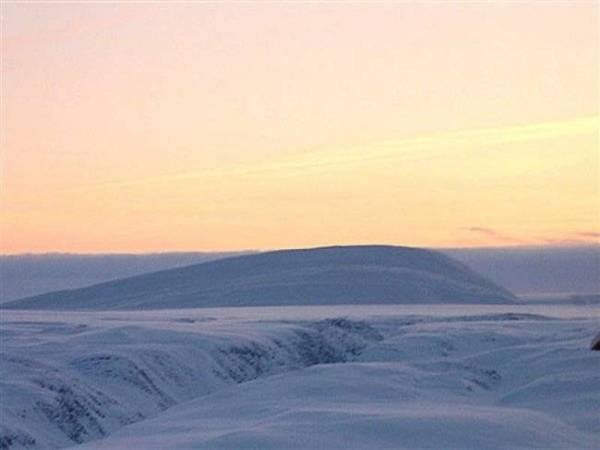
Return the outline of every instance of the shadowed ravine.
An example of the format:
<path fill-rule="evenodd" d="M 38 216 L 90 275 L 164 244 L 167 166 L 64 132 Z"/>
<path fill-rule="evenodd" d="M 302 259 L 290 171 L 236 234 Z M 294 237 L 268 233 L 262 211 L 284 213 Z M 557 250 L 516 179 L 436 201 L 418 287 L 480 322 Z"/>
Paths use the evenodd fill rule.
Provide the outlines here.
<path fill-rule="evenodd" d="M 81 356 L 67 360 L 65 365 L 54 365 L 4 352 L 0 355 L 4 372 L 20 374 L 18 378 L 4 385 L 3 394 L 19 398 L 19 406 L 2 412 L 17 419 L 14 423 L 31 422 L 31 428 L 42 431 L 39 436 L 32 436 L 18 426 L 12 427 L 1 426 L 0 448 L 7 449 L 26 447 L 40 448 L 66 446 L 101 438 L 118 428 L 152 416 L 174 405 L 214 391 L 234 383 L 242 383 L 261 377 L 323 363 L 340 363 L 352 360 L 369 344 L 384 339 L 377 331 L 365 323 L 339 319 L 331 319 L 312 323 L 269 325 L 256 337 L 231 336 L 226 333 L 208 338 L 201 333 L 153 332 L 135 327 L 120 327 L 97 332 L 82 326 L 70 330 L 67 324 L 32 323 L 23 325 L 31 330 L 69 335 L 70 346 L 84 346 L 86 341 L 111 343 L 117 340 L 125 340 L 131 344 L 103 351 L 95 347 L 88 353 L 82 349 Z M 154 336 L 165 343 L 155 342 L 155 347 L 143 344 L 153 340 Z M 20 328 L 19 324 L 12 324 L 15 331 Z M 43 436 L 43 430 L 47 430 L 49 436 Z"/>

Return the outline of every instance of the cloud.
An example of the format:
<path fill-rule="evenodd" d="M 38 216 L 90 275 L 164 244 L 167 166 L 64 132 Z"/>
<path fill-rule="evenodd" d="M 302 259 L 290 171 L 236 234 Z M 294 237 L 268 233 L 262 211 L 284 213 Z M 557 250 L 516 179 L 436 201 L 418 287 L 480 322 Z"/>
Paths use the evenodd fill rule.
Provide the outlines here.
<path fill-rule="evenodd" d="M 554 246 L 562 247 L 583 246 L 592 244 L 594 243 L 590 241 L 585 239 L 561 238 L 547 238 L 540 241 L 544 244 Z"/>
<path fill-rule="evenodd" d="M 492 238 L 495 240 L 512 243 L 525 244 L 526 242 L 519 238 L 512 236 L 507 235 L 491 228 L 476 226 L 472 226 L 468 227 L 465 227 L 462 229 L 470 232 Z"/>
<path fill-rule="evenodd" d="M 573 233 L 577 236 L 585 238 L 599 239 L 600 237 L 600 232 L 588 231 L 583 231 L 585 232 L 581 232 Z"/>
<path fill-rule="evenodd" d="M 463 149 L 469 146 L 480 148 L 495 144 L 531 141 L 595 132 L 600 129 L 600 116 L 590 116 L 566 120 L 495 128 L 482 128 L 432 133 L 400 139 L 376 141 L 341 147 L 323 148 L 271 160 L 251 163 L 200 169 L 168 174 L 160 174 L 153 177 L 107 181 L 102 183 L 90 184 L 64 189 L 68 191 L 169 183 L 191 180 L 223 179 L 240 176 L 265 176 L 274 174 L 279 177 L 302 175 L 319 171 L 328 173 L 349 169 L 359 170 L 368 161 L 388 161 L 403 162 L 446 159 L 454 149 Z"/>
<path fill-rule="evenodd" d="M 600 244 L 599 240 L 600 238 L 600 232 L 590 231 L 580 231 L 571 233 L 563 237 L 555 238 L 547 238 L 542 240 L 546 244 L 560 246 L 578 246 L 595 245 Z"/>
<path fill-rule="evenodd" d="M 575 232 L 563 236 L 551 237 L 534 237 L 526 240 L 509 235 L 503 233 L 494 229 L 480 226 L 472 226 L 461 228 L 472 233 L 487 237 L 496 241 L 525 245 L 525 246 L 534 245 L 545 245 L 563 247 L 593 245 L 598 243 L 597 241 L 600 237 L 600 232 L 589 231 Z"/>
<path fill-rule="evenodd" d="M 494 236 L 494 237 L 498 236 L 498 233 L 494 230 L 489 228 L 479 227 L 467 227 L 463 229 L 465 229 L 469 231 L 484 234 L 490 236 Z"/>

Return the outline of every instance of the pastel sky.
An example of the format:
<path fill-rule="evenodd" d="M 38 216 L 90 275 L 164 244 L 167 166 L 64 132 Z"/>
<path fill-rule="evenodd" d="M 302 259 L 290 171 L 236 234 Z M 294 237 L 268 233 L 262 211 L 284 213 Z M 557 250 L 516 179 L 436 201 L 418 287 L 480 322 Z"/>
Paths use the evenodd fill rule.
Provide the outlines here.
<path fill-rule="evenodd" d="M 359 243 L 379 243 L 436 247 L 489 246 L 599 242 L 600 233 L 599 96 L 599 2 L 532 2 L 435 2 L 325 3 L 317 2 L 57 3 L 2 2 L 2 120 L 0 253 L 63 251 L 86 252 L 264 249 Z"/>

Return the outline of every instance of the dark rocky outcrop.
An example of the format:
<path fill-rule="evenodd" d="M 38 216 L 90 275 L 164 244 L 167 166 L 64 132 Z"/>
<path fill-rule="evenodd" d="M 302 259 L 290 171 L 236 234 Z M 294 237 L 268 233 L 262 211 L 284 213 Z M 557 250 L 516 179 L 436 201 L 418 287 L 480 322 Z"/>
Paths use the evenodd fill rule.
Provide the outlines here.
<path fill-rule="evenodd" d="M 592 340 L 590 348 L 595 351 L 600 351 L 600 334 L 599 332 L 593 340 Z"/>

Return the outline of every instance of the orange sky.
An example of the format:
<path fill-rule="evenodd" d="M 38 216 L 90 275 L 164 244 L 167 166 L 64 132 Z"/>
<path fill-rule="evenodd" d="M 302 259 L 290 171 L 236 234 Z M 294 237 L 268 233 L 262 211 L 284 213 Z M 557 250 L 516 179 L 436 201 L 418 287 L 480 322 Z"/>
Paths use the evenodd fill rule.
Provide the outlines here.
<path fill-rule="evenodd" d="M 506 2 L 358 3 L 118 3 L 2 3 L 2 120 L 0 253 L 61 251 L 80 252 L 264 249 L 354 243 L 380 243 L 438 247 L 598 242 L 600 234 L 599 99 L 599 2 Z"/>

